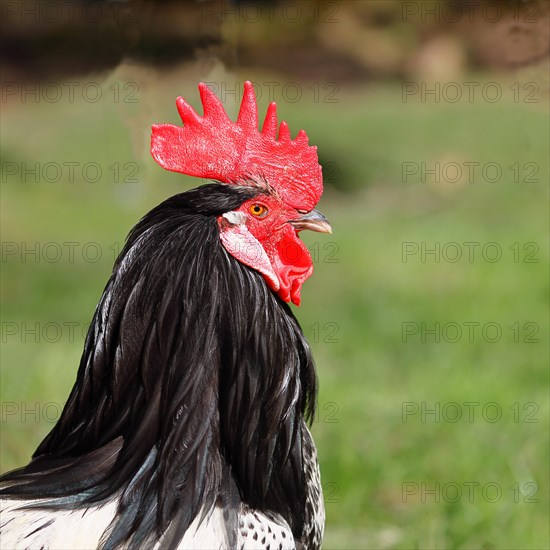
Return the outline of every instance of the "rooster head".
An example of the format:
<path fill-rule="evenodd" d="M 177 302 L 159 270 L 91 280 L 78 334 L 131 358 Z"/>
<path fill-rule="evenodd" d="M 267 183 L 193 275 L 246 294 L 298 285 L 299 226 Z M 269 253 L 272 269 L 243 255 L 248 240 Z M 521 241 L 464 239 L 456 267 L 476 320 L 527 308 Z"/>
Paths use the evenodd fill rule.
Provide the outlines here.
<path fill-rule="evenodd" d="M 198 84 L 204 112 L 202 117 L 180 96 L 176 102 L 184 127 L 167 124 L 152 125 L 151 151 L 154 159 L 165 169 L 203 178 L 211 178 L 224 183 L 257 188 L 258 193 L 239 207 L 218 217 L 221 243 L 230 254 L 242 263 L 261 273 L 269 286 L 282 300 L 299 305 L 301 285 L 313 272 L 312 258 L 297 234 L 305 229 L 331 233 L 331 227 L 327 220 L 315 207 L 323 192 L 322 169 L 318 162 L 317 147 L 309 146 L 307 135 L 302 129 L 293 141 L 286 123 L 278 125 L 275 102 L 269 105 L 262 129 L 258 132 L 258 110 L 252 83 L 244 82 L 244 93 L 237 121 L 233 122 L 229 119 L 221 102 L 205 83 Z"/>

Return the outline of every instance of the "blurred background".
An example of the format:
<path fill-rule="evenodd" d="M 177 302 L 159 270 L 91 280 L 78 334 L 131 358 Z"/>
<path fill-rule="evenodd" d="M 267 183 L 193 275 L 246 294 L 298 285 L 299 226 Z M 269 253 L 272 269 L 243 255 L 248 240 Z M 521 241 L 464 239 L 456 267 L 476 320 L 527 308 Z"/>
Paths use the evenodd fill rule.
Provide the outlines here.
<path fill-rule="evenodd" d="M 302 307 L 294 309 L 313 348 L 320 379 L 319 408 L 313 430 L 319 453 L 327 512 L 325 548 L 409 549 L 414 548 L 549 548 L 548 361 L 549 4 L 544 1 L 466 1 L 124 2 L 2 2 L 1 209 L 2 270 L 1 435 L 0 471 L 23 465 L 56 420 L 74 381 L 86 329 L 127 232 L 147 210 L 171 195 L 198 185 L 198 180 L 161 170 L 149 155 L 150 125 L 159 122 L 180 123 L 174 99 L 181 94 L 200 111 L 197 82 L 207 81 L 236 117 L 245 80 L 253 80 L 262 114 L 273 99 L 294 135 L 303 127 L 318 150 L 324 169 L 325 193 L 319 207 L 333 223 L 333 236 L 303 235 L 315 262 L 315 275 L 304 285 Z"/>

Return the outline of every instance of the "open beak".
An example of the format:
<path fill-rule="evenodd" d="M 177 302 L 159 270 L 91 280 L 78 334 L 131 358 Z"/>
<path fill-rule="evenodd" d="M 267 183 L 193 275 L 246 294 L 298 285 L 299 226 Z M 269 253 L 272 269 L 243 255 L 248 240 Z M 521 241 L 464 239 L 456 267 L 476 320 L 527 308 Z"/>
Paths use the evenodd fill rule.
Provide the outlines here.
<path fill-rule="evenodd" d="M 332 229 L 330 224 L 325 216 L 317 210 L 313 210 L 310 212 L 303 215 L 299 218 L 293 220 L 289 220 L 289 223 L 293 226 L 296 231 L 306 230 L 310 230 L 318 232 L 332 234 Z"/>

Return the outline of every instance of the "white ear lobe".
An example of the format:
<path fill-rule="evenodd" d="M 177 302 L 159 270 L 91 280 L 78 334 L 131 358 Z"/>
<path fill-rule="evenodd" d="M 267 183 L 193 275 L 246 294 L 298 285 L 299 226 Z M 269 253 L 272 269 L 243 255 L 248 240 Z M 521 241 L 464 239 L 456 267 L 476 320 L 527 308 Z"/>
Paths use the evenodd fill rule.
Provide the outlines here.
<path fill-rule="evenodd" d="M 276 292 L 280 287 L 280 283 L 269 258 L 265 250 L 259 241 L 253 236 L 244 223 L 233 224 L 230 219 L 227 221 L 231 224 L 221 228 L 220 233 L 220 238 L 223 245 L 227 252 L 242 263 L 261 273 L 266 280 L 270 288 Z M 229 214 L 242 214 L 238 212 L 230 212 L 222 215 L 226 219 Z"/>
<path fill-rule="evenodd" d="M 240 225 L 246 223 L 246 216 L 243 212 L 233 211 L 222 214 L 222 217 L 231 225 Z"/>

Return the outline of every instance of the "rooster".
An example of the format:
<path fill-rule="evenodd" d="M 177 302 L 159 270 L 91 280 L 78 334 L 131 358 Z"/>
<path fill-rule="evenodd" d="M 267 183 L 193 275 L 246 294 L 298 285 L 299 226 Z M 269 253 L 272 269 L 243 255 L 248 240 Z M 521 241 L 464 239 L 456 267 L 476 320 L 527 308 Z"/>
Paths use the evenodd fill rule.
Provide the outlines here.
<path fill-rule="evenodd" d="M 85 342 L 76 381 L 58 423 L 37 448 L 30 463 L 1 477 L 0 547 L 4 549 L 151 548 L 320 548 L 325 516 L 316 451 L 307 424 L 314 416 L 317 380 L 310 348 L 287 302 L 299 305 L 301 284 L 312 274 L 312 259 L 297 233 L 305 229 L 331 233 L 329 222 L 315 207 L 322 193 L 322 174 L 316 151 L 302 130 L 293 141 L 286 123 L 277 124 L 276 104 L 270 104 L 260 133 L 254 87 L 247 81 L 237 121 L 230 121 L 219 99 L 203 82 L 199 87 L 204 114 L 200 117 L 182 97 L 176 101 L 184 126 L 165 124 L 152 126 L 151 154 L 163 168 L 216 181 L 169 198 L 144 216 L 130 232 L 95 311 Z"/>

